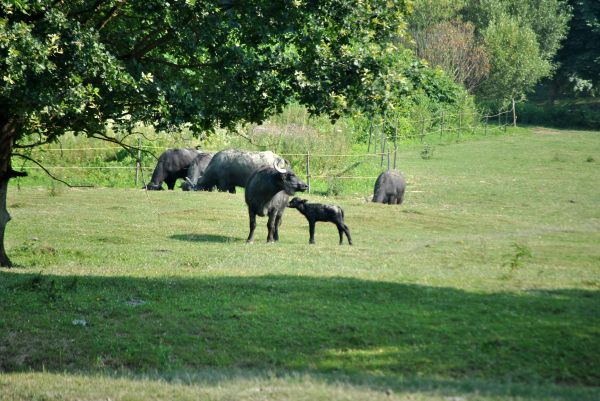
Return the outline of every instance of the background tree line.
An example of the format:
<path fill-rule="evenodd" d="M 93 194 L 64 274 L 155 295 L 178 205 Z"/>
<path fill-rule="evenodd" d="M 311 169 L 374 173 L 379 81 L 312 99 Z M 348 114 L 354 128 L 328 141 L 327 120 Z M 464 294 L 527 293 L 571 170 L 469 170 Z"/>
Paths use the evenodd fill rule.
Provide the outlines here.
<path fill-rule="evenodd" d="M 596 100 L 599 93 L 600 67 L 600 3 L 593 0 L 455 0 L 414 0 L 414 10 L 408 18 L 410 36 L 406 46 L 413 48 L 418 56 L 441 68 L 477 98 L 479 104 L 501 107 L 513 99 L 530 101 L 519 105 L 521 120 L 532 123 L 591 128 L 600 127 L 600 108 Z"/>

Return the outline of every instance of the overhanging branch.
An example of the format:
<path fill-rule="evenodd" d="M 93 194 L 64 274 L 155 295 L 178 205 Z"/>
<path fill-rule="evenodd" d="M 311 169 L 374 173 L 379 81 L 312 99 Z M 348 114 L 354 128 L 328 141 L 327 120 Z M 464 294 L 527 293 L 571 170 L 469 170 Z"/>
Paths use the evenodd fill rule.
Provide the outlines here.
<path fill-rule="evenodd" d="M 11 153 L 11 156 L 21 157 L 22 158 L 28 160 L 32 162 L 42 169 L 46 174 L 54 180 L 60 182 L 64 184 L 70 188 L 89 188 L 94 186 L 88 185 L 72 185 L 67 182 L 56 177 L 47 169 L 40 163 L 36 160 L 26 155 L 18 153 Z M 14 173 L 20 173 L 16 176 L 23 176 L 27 173 L 16 172 Z"/>

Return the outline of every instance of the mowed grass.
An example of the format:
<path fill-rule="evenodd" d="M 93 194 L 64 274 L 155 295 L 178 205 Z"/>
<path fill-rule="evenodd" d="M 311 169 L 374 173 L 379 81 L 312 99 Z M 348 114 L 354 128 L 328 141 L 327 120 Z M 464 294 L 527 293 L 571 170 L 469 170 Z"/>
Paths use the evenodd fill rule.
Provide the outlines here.
<path fill-rule="evenodd" d="M 242 194 L 165 192 L 120 189 L 10 188 L 8 204 L 13 218 L 7 231 L 8 252 L 18 267 L 0 273 L 0 400 L 141 400 L 160 399 L 261 400 L 265 399 L 564 400 L 598 400 L 600 393 L 600 134 L 591 132 L 535 130 L 436 147 L 433 159 L 422 161 L 416 148 L 402 150 L 399 162 L 409 184 L 405 204 L 399 207 L 368 203 L 365 194 L 332 198 L 304 194 L 309 200 L 343 205 L 355 246 L 337 246 L 337 231 L 332 224 L 317 223 L 316 245 L 308 245 L 308 224 L 296 210 L 286 210 L 278 244 L 266 244 L 266 218 L 259 219 L 256 242 L 247 246 L 248 218 Z"/>

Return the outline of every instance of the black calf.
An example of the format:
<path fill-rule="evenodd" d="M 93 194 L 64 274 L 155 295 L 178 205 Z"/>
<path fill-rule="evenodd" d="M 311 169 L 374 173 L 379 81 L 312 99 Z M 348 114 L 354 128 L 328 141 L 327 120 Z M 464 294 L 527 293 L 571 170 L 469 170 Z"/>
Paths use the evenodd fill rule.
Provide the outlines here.
<path fill-rule="evenodd" d="M 309 243 L 314 244 L 315 225 L 317 221 L 332 222 L 337 226 L 340 240 L 338 244 L 342 245 L 343 239 L 343 235 L 345 232 L 349 245 L 352 245 L 352 242 L 348 226 L 344 222 L 344 213 L 341 207 L 333 205 L 327 205 L 315 203 L 308 203 L 307 200 L 294 197 L 290 202 L 288 207 L 296 209 L 305 216 L 308 221 L 310 237 Z"/>

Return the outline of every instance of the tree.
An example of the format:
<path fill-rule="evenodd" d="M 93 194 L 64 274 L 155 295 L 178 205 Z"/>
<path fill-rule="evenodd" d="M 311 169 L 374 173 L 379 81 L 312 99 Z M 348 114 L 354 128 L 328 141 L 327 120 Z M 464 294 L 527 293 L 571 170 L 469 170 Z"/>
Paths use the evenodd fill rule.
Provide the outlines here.
<path fill-rule="evenodd" d="M 538 45 L 540 56 L 546 60 L 551 60 L 555 55 L 566 35 L 569 21 L 571 17 L 570 10 L 566 0 L 470 0 L 461 12 L 464 19 L 473 23 L 481 31 L 485 30 L 494 21 L 509 16 L 518 22 L 521 27 L 527 27 L 533 31 Z"/>
<path fill-rule="evenodd" d="M 482 94 L 498 101 L 514 100 L 533 88 L 540 79 L 551 74 L 551 63 L 542 56 L 535 34 L 529 27 L 520 25 L 515 19 L 506 15 L 502 15 L 496 20 L 492 21 L 483 33 L 484 43 L 489 55 L 491 68 L 489 76 L 480 89 Z"/>
<path fill-rule="evenodd" d="M 412 31 L 416 52 L 419 57 L 425 59 L 433 66 L 440 67 L 452 77 L 455 82 L 463 84 L 468 91 L 472 94 L 488 74 L 490 67 L 488 57 L 484 49 L 475 36 L 474 31 L 474 25 L 454 20 L 441 22 L 422 30 Z"/>
<path fill-rule="evenodd" d="M 210 130 L 217 125 L 231 127 L 240 122 L 260 122 L 294 96 L 314 113 L 327 113 L 335 117 L 364 101 L 363 92 L 379 87 L 371 83 L 386 72 L 389 53 L 394 51 L 394 42 L 401 33 L 407 5 L 404 1 L 296 0 L 277 1 L 259 0 L 166 1 L 162 0 L 79 0 L 67 2 L 59 0 L 0 0 L 0 266 L 12 266 L 4 247 L 5 228 L 10 218 L 5 207 L 10 177 L 23 174 L 12 169 L 11 160 L 19 155 L 19 150 L 55 141 L 66 132 L 115 141 L 105 130 L 108 121 L 117 132 L 126 132 L 140 122 L 167 131 L 187 122 L 195 131 Z"/>
<path fill-rule="evenodd" d="M 600 83 L 600 2 L 592 0 L 569 0 L 573 13 L 573 17 L 570 22 L 568 34 L 562 48 L 558 51 L 555 60 L 559 66 L 555 76 L 551 82 L 549 102 L 553 102 L 555 97 L 562 89 L 567 87 L 577 92 L 580 86 L 594 93 L 600 93 L 598 87 Z"/>
<path fill-rule="evenodd" d="M 571 10 L 566 0 L 459 0 L 455 1 L 443 0 L 414 0 L 415 11 L 409 18 L 409 30 L 416 42 L 420 54 L 426 54 L 426 58 L 435 65 L 439 65 L 457 79 L 457 64 L 454 60 L 458 54 L 463 61 L 471 58 L 470 66 L 477 66 L 479 71 L 485 71 L 485 64 L 483 60 L 487 57 L 494 75 L 485 85 L 485 92 L 478 91 L 479 95 L 491 96 L 502 95 L 493 101 L 502 102 L 506 87 L 493 91 L 493 86 L 501 81 L 505 87 L 510 79 L 507 74 L 511 71 L 515 72 L 515 82 L 521 82 L 524 75 L 534 77 L 538 80 L 550 74 L 552 70 L 548 66 L 554 68 L 553 59 L 566 35 Z M 510 24 L 518 30 L 516 35 L 528 41 L 527 46 L 512 42 L 504 43 L 513 50 L 520 48 L 532 50 L 535 46 L 534 58 L 529 62 L 523 58 L 519 60 L 520 71 L 513 70 L 507 62 L 512 57 L 500 49 L 497 40 L 502 31 L 507 40 L 513 40 L 507 31 L 503 30 L 507 23 L 507 19 L 513 20 Z M 469 40 L 468 32 L 460 28 L 460 24 L 471 24 L 475 28 L 473 41 Z M 474 52 L 472 57 L 465 58 L 465 50 L 470 49 Z M 483 48 L 478 47 L 477 43 L 483 39 Z M 493 49 L 488 48 L 486 44 L 495 45 Z M 476 59 L 480 60 L 479 64 L 472 63 Z M 530 72 L 522 68 L 533 68 Z M 501 80 L 499 74 L 506 75 Z M 464 46 L 471 42 L 473 46 Z M 531 88 L 528 82 L 527 91 Z M 522 91 L 517 95 L 521 95 L 526 91 Z"/>

